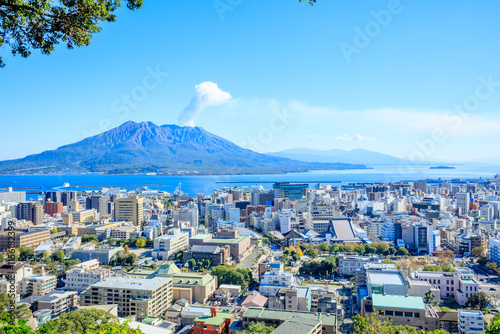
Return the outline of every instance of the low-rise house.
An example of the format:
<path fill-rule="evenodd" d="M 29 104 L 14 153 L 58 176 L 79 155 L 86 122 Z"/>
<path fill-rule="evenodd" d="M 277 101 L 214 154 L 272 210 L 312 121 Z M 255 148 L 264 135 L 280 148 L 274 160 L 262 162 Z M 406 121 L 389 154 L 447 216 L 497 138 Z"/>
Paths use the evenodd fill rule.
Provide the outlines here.
<path fill-rule="evenodd" d="M 217 312 L 217 306 L 212 306 L 210 310 L 211 312 L 210 316 L 201 316 L 195 319 L 192 329 L 192 334 L 214 334 L 227 333 L 229 328 L 235 317 L 233 313 Z"/>
<path fill-rule="evenodd" d="M 262 308 L 266 306 L 268 301 L 268 298 L 260 294 L 256 293 L 257 294 L 252 294 L 248 295 L 241 305 L 248 308 L 249 307 L 262 307 Z"/>
<path fill-rule="evenodd" d="M 229 290 L 231 297 L 237 297 L 240 295 L 241 291 L 241 287 L 240 285 L 222 284 L 219 287 L 219 288 L 223 288 Z"/>

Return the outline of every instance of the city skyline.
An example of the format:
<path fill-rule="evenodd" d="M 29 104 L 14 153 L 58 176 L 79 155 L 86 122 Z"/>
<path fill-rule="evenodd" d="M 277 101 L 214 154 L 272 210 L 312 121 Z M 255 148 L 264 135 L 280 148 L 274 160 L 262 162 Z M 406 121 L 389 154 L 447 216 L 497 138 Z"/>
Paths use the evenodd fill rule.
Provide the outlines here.
<path fill-rule="evenodd" d="M 117 23 L 105 25 L 89 47 L 69 51 L 59 46 L 51 56 L 43 56 L 36 51 L 27 59 L 2 55 L 6 65 L 0 72 L 6 80 L 0 81 L 4 130 L 0 136 L 6 142 L 16 141 L 16 145 L 2 149 L 0 160 L 19 158 L 81 140 L 129 121 L 151 121 L 157 124 L 179 124 L 179 117 L 200 95 L 199 86 L 207 88 L 201 94 L 215 94 L 214 101 L 200 105 L 191 125 L 200 126 L 243 147 L 266 153 L 301 147 L 320 149 L 367 149 L 407 159 L 414 157 L 435 160 L 463 161 L 499 155 L 495 151 L 500 118 L 495 112 L 500 104 L 500 74 L 495 62 L 500 52 L 496 37 L 500 25 L 494 15 L 499 5 L 491 1 L 480 7 L 448 1 L 433 5 L 433 10 L 424 4 L 405 1 L 379 1 L 354 5 L 322 1 L 311 7 L 305 3 L 275 4 L 243 1 L 234 6 L 216 6 L 217 1 L 190 8 L 188 4 L 147 4 L 138 12 L 119 11 Z M 291 115 L 279 124 L 273 121 L 277 114 Z M 255 145 L 251 139 L 260 136 L 266 140 Z M 30 120 L 21 126 L 20 118 Z M 225 94 L 217 98 L 218 89 Z M 24 98 L 27 90 L 31 98 Z"/>

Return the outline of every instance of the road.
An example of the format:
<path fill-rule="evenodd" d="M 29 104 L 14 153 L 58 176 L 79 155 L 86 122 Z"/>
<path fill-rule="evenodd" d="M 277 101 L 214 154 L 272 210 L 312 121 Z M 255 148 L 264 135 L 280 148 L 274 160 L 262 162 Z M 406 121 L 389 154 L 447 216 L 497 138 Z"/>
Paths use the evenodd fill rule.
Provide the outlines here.
<path fill-rule="evenodd" d="M 254 266 L 254 262 L 257 258 L 259 253 L 259 251 L 257 247 L 254 247 L 254 248 L 250 254 L 245 257 L 246 258 L 241 259 L 239 264 L 237 264 L 237 268 L 243 268 L 252 270 L 253 264 Z"/>

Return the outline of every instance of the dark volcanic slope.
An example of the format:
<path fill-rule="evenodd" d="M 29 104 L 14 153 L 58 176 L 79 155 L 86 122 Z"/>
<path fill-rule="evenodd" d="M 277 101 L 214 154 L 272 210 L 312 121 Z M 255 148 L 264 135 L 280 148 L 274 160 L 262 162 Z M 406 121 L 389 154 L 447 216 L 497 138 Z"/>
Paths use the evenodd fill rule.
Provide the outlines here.
<path fill-rule="evenodd" d="M 256 173 L 298 171 L 314 169 L 333 169 L 366 168 L 362 165 L 335 163 L 319 163 L 303 162 L 262 154 L 240 147 L 229 141 L 210 133 L 199 127 L 181 127 L 174 125 L 158 126 L 150 122 L 137 123 L 130 121 L 99 135 L 87 138 L 82 141 L 19 159 L 0 162 L 0 172 L 6 173 L 59 172 L 66 173 L 77 172 L 101 172 L 116 173 L 197 171 L 201 173 Z"/>

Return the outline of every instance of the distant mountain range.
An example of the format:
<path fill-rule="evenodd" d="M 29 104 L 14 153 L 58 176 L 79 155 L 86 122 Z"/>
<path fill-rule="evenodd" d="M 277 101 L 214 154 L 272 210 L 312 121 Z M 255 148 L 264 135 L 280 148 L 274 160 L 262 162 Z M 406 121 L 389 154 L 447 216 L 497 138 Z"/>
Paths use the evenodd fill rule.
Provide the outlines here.
<path fill-rule="evenodd" d="M 331 169 L 366 169 L 366 165 L 359 163 L 339 163 L 330 161 L 310 162 L 298 161 L 284 157 L 263 154 L 242 148 L 227 140 L 210 133 L 199 127 L 181 127 L 174 125 L 156 125 L 150 122 L 137 123 L 130 121 L 108 131 L 81 141 L 20 159 L 0 161 L 0 173 L 16 174 L 89 173 L 127 174 L 132 173 L 241 174 L 299 172 L 310 170 Z"/>
<path fill-rule="evenodd" d="M 354 164 L 363 164 L 369 166 L 398 166 L 409 161 L 392 156 L 376 152 L 362 149 L 346 150 L 337 149 L 327 150 L 319 150 L 303 148 L 298 148 L 296 149 L 290 149 L 272 153 L 268 153 L 269 155 L 307 162 L 320 162 L 327 163 L 336 162 Z"/>

